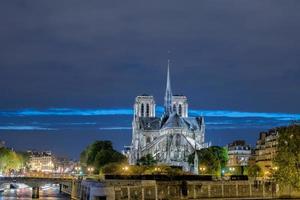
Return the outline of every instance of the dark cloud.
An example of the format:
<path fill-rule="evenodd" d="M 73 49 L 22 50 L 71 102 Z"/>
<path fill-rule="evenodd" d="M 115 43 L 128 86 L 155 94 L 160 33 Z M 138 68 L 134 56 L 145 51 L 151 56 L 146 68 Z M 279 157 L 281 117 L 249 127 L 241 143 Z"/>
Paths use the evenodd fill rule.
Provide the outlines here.
<path fill-rule="evenodd" d="M 172 58 L 172 77 L 174 93 L 182 93 L 188 96 L 191 107 L 205 109 L 231 109 L 247 111 L 273 112 L 300 112 L 298 104 L 300 97 L 298 90 L 300 70 L 300 38 L 300 15 L 299 11 L 300 5 L 299 1 L 261 1 L 257 0 L 241 1 L 236 0 L 220 1 L 209 0 L 205 1 L 153 1 L 149 2 L 133 1 L 57 1 L 7 1 L 1 1 L 0 12 L 0 92 L 0 105 L 1 109 L 32 107 L 122 107 L 131 105 L 135 96 L 144 92 L 154 94 L 159 104 L 162 104 L 167 57 Z M 168 49 L 172 53 L 168 56 Z"/>

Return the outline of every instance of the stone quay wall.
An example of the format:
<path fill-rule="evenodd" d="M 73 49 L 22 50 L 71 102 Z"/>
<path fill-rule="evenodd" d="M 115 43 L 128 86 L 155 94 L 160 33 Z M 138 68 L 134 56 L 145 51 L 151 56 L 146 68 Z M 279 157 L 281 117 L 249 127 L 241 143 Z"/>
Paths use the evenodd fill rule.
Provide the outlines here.
<path fill-rule="evenodd" d="M 226 198 L 231 199 L 273 199 L 282 197 L 287 198 L 300 198 L 300 191 L 297 191 L 290 188 L 280 188 L 275 183 L 267 181 L 255 181 L 251 180 L 239 181 L 200 181 L 194 180 L 186 181 L 182 180 L 178 181 L 156 180 L 121 180 L 115 179 L 113 180 L 105 180 L 99 181 L 87 180 L 75 181 L 70 185 L 62 185 L 62 192 L 69 194 L 71 199 L 78 200 L 148 200 L 185 200 L 207 199 L 211 198 L 216 199 L 222 199 Z"/>
<path fill-rule="evenodd" d="M 173 181 L 137 180 L 105 180 L 106 195 L 107 199 L 124 200 L 164 200 L 195 199 L 220 198 L 234 198 L 238 199 L 245 198 L 277 198 L 283 195 L 283 193 L 279 191 L 279 186 L 271 182 L 239 181 Z"/>

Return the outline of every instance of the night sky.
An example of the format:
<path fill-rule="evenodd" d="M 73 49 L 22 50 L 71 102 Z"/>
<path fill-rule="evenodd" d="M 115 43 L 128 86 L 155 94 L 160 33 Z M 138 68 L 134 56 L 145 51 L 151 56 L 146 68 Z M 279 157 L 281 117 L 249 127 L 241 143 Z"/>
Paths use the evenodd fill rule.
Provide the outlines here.
<path fill-rule="evenodd" d="M 300 91 L 300 0 L 248 0 L 242 1 L 238 0 L 152 1 L 81 1 L 77 0 L 25 1 L 2 0 L 0 4 L 0 140 L 5 140 L 7 145 L 18 150 L 34 149 L 41 150 L 51 150 L 58 154 L 77 158 L 84 147 L 96 139 L 110 139 L 118 150 L 131 142 L 131 132 L 132 108 L 135 96 L 145 93 L 154 95 L 158 106 L 162 105 L 165 87 L 167 59 L 171 59 L 171 76 L 173 93 L 187 95 L 192 116 L 202 115 L 206 117 L 207 126 L 206 139 L 217 145 L 224 145 L 235 139 L 244 139 L 254 146 L 258 133 L 272 127 L 289 124 L 293 120 L 300 119 Z M 162 108 L 158 107 L 158 114 L 162 112 Z"/>

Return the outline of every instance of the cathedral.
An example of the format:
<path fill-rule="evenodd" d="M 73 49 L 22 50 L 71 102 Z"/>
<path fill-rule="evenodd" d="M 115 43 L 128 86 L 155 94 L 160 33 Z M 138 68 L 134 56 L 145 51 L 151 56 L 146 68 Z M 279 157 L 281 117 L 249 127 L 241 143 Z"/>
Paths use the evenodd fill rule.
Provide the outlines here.
<path fill-rule="evenodd" d="M 172 95 L 169 65 L 171 64 L 168 60 L 167 81 L 164 102 L 164 112 L 162 116 L 156 116 L 156 104 L 153 96 L 145 95 L 138 96 L 135 98 L 134 109 L 134 113 L 132 125 L 132 141 L 129 156 L 129 164 L 136 164 L 140 158 L 148 154 L 152 155 L 158 164 L 163 164 L 171 166 L 177 166 L 181 167 L 186 171 L 193 171 L 197 174 L 198 166 L 198 161 L 195 161 L 195 163 L 193 167 L 188 164 L 188 156 L 198 150 L 205 147 L 204 141 L 205 129 L 204 117 L 189 117 L 188 110 L 188 101 L 186 96 L 180 95 Z"/>

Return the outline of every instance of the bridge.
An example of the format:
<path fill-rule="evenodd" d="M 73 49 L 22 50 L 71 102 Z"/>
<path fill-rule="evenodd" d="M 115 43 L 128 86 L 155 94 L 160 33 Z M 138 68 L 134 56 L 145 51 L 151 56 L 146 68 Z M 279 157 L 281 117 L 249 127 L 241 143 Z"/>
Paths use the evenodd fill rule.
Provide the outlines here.
<path fill-rule="evenodd" d="M 73 177 L 63 177 L 65 176 L 59 177 L 50 177 L 52 176 L 46 177 L 13 177 L 7 176 L 9 177 L 0 177 L 0 185 L 4 183 L 23 183 L 29 186 L 30 187 L 32 187 L 32 198 L 39 198 L 39 191 L 41 186 L 47 184 L 51 183 L 52 184 L 59 184 L 60 188 L 60 192 L 62 192 L 62 190 L 67 189 L 71 191 L 74 184 L 74 180 L 75 182 L 77 179 Z M 71 192 L 67 192 L 67 193 L 71 195 Z"/>

